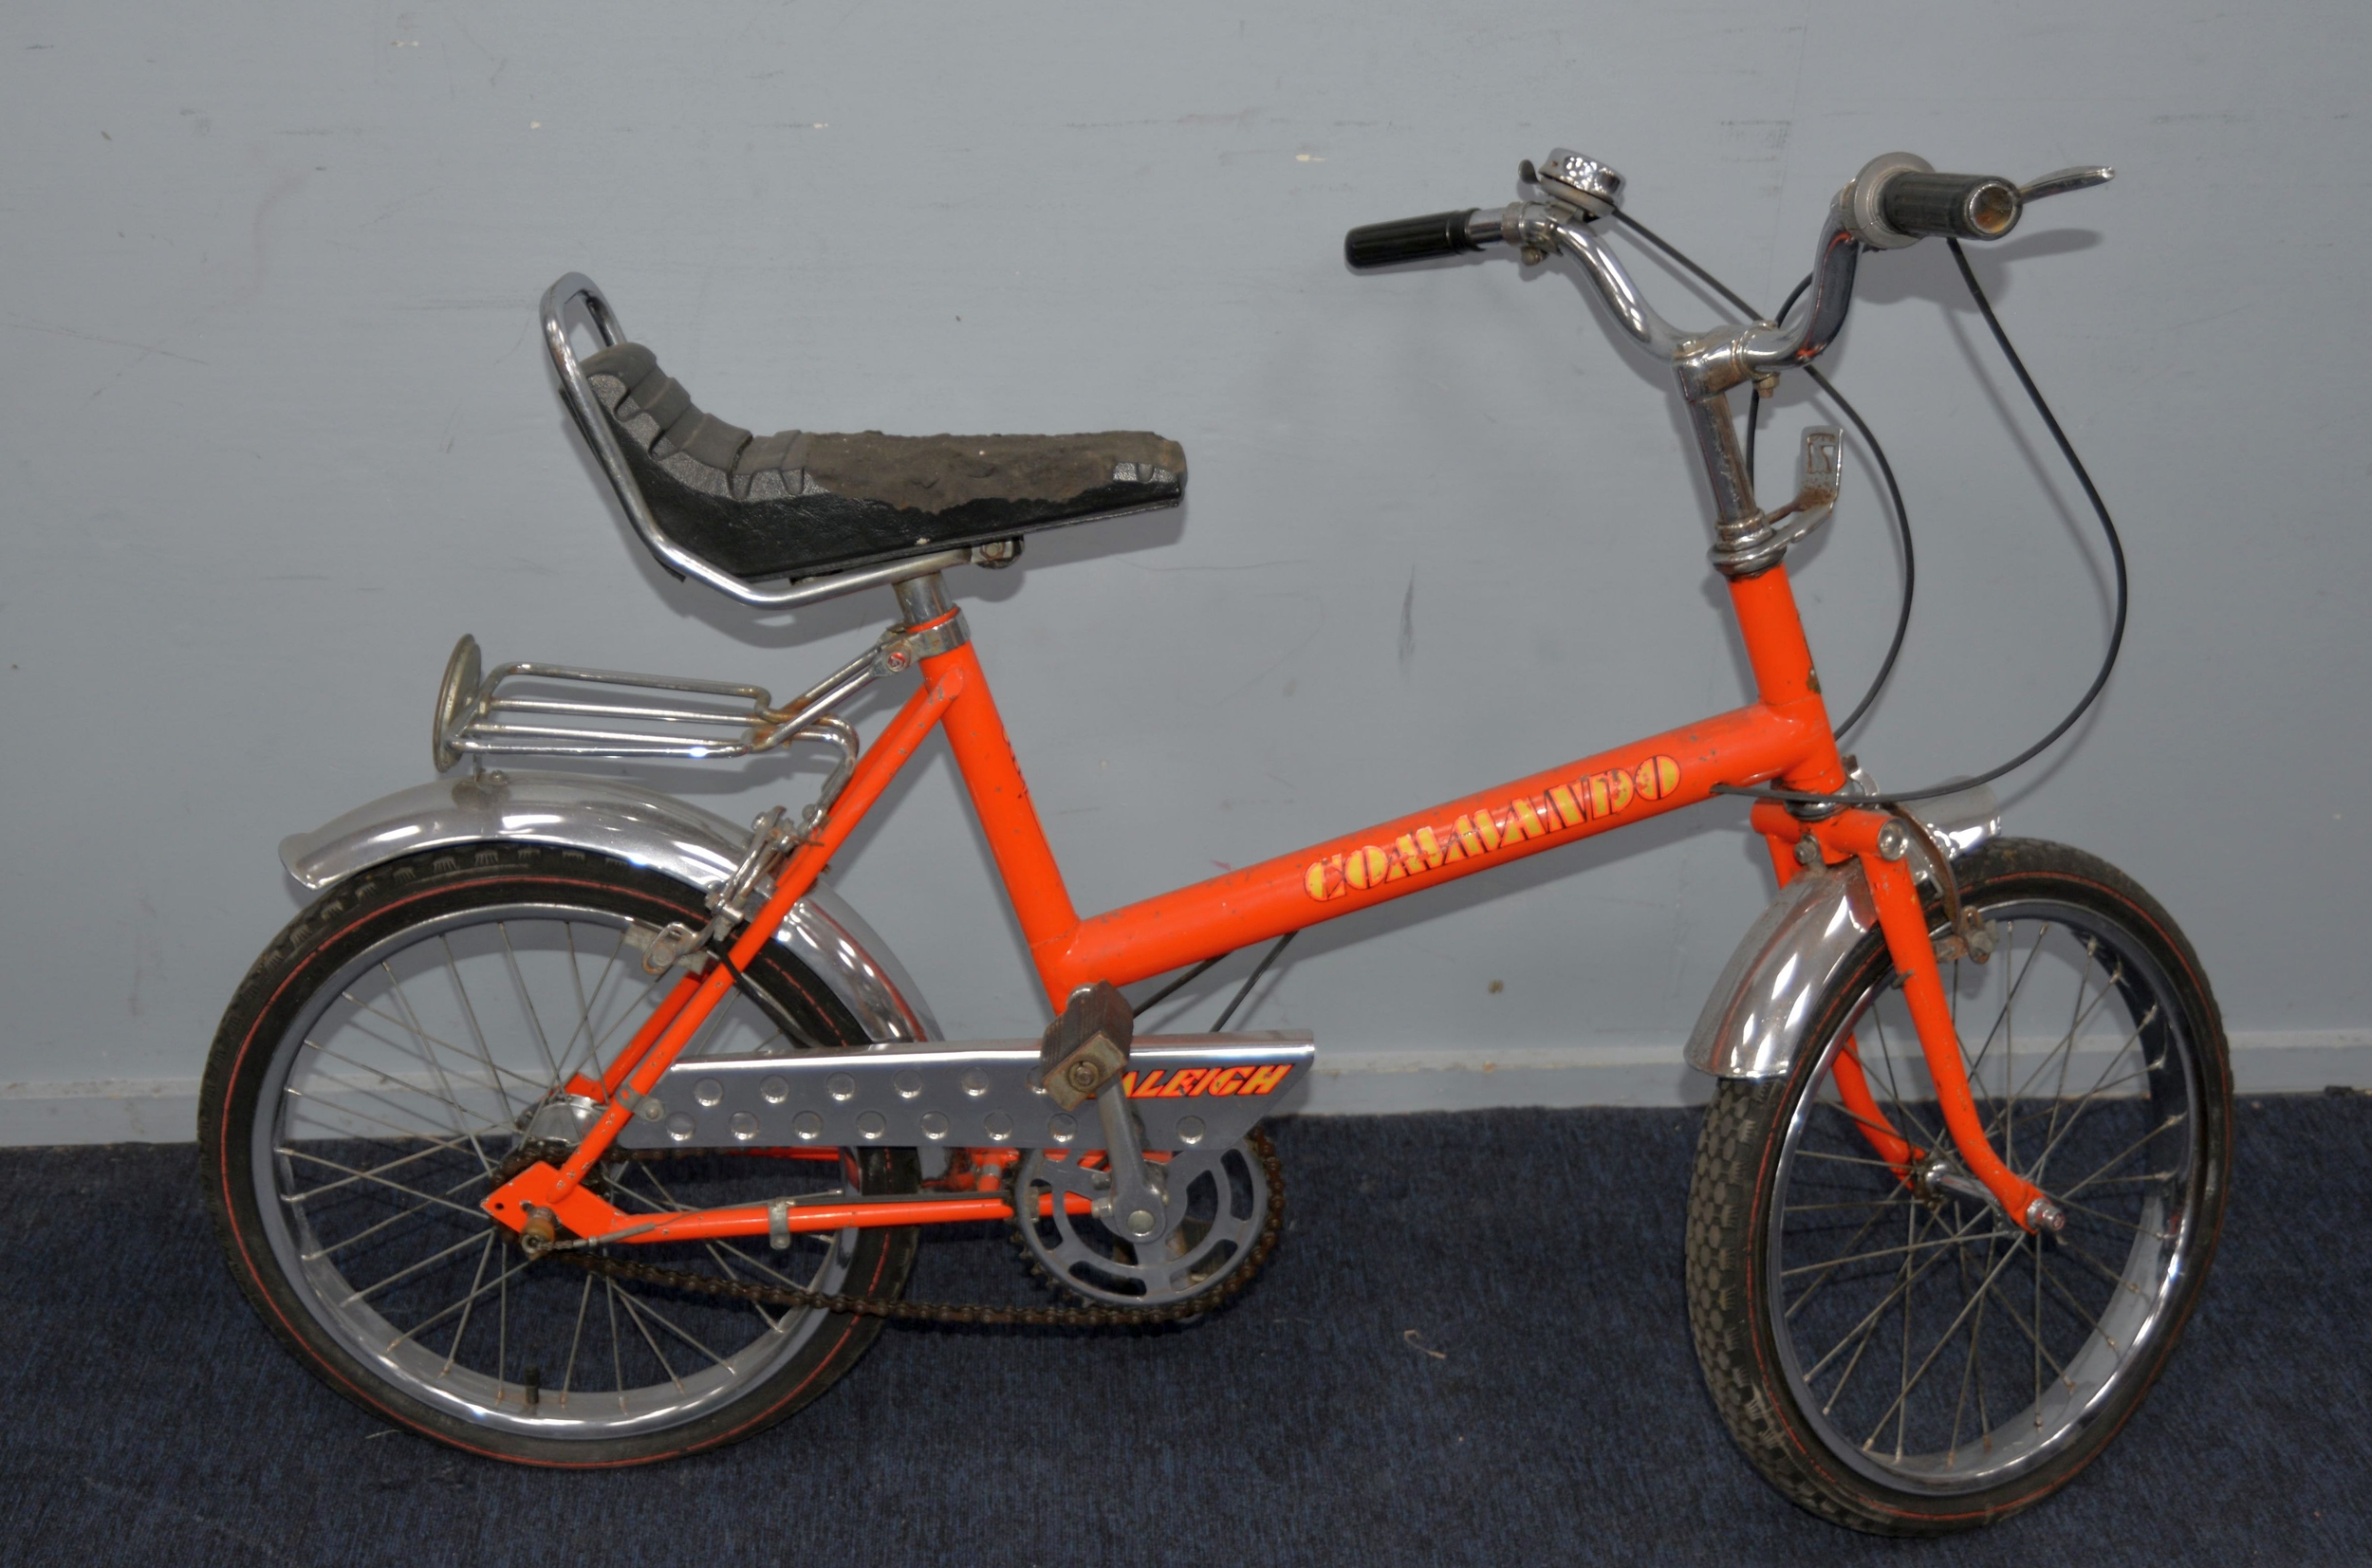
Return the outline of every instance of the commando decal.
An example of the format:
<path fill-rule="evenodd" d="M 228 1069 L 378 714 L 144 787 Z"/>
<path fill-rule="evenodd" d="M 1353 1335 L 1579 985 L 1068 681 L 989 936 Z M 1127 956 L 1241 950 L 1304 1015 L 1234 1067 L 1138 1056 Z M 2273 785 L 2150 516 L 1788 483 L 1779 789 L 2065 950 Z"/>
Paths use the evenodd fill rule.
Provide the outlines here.
<path fill-rule="evenodd" d="M 1667 796 L 1678 785 L 1680 769 L 1676 758 L 1659 753 L 1633 769 L 1615 768 L 1554 785 L 1542 794 L 1516 797 L 1504 807 L 1461 814 L 1448 826 L 1423 825 L 1386 845 L 1371 844 L 1309 864 L 1304 885 L 1311 898 L 1324 901 L 1396 879 L 1422 874 L 1453 860 L 1483 856 L 1525 839 L 1542 837 L 1625 811 L 1635 800 L 1656 800 Z"/>

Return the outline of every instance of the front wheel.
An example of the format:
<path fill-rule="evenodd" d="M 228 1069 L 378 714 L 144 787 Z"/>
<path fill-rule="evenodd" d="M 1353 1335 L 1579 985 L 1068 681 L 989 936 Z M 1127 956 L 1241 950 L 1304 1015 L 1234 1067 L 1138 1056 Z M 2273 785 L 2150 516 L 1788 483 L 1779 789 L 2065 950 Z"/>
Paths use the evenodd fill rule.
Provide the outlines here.
<path fill-rule="evenodd" d="M 1874 931 L 1816 1006 L 1814 1024 L 1784 1079 L 1720 1082 L 1700 1136 L 1690 1199 L 1686 1269 L 1692 1328 L 1708 1385 L 1734 1438 L 1779 1490 L 1820 1516 L 1876 1534 L 1936 1535 L 2005 1518 L 2066 1485 L 2122 1428 L 2162 1369 L 2197 1298 L 2216 1238 L 2231 1172 L 2231 1072 L 2220 1016 L 2191 947 L 2160 906 L 2117 869 L 2077 850 L 2035 840 L 1997 839 L 1957 865 L 1964 902 L 1999 932 L 1991 962 L 1944 965 L 1976 1105 L 1996 1153 L 2067 1213 L 2063 1233 L 2032 1235 L 1919 1159 L 1952 1150 L 1882 938 Z"/>

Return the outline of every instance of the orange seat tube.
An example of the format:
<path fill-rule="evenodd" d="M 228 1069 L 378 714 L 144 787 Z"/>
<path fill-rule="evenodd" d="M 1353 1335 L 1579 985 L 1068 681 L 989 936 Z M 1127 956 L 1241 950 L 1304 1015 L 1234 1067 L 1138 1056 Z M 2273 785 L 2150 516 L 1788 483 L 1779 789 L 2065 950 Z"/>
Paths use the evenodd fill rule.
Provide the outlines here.
<path fill-rule="evenodd" d="M 949 684 L 954 693 L 941 723 L 1041 977 L 1047 976 L 1048 955 L 1061 951 L 1077 931 L 1079 919 L 971 643 L 923 661 L 928 678 Z M 1047 985 L 1049 1002 L 1059 1012 L 1068 992 Z"/>

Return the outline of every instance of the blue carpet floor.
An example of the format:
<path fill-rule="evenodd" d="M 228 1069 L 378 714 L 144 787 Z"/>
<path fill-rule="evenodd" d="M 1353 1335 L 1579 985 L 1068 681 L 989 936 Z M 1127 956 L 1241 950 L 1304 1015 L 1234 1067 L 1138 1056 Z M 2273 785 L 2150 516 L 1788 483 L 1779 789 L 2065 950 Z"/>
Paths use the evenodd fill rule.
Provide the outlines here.
<path fill-rule="evenodd" d="M 189 1146 L 0 1152 L 0 1303 L 9 1340 L 0 1377 L 0 1561 L 76 1564 L 781 1564 L 1399 1563 L 2087 1564 L 2372 1562 L 2372 1099 L 2307 1097 L 2244 1103 L 2236 1193 L 2207 1299 L 2161 1387 L 2105 1456 L 2061 1496 L 2007 1525 L 1935 1543 L 1876 1541 L 1826 1526 L 1782 1502 L 1735 1453 L 1701 1389 L 1683 1315 L 1679 1245 L 1696 1116 L 1678 1112 L 1510 1112 L 1288 1122 L 1275 1129 L 1290 1184 L 1292 1224 L 1267 1277 L 1214 1321 L 1136 1337 L 891 1327 L 854 1374 L 788 1424 L 718 1455 L 616 1475 L 548 1474 L 477 1461 L 388 1430 L 319 1386 L 266 1337 L 214 1254 Z M 1007 1240 L 984 1227 L 925 1245 L 917 1294 L 1020 1301 L 1032 1295 Z"/>

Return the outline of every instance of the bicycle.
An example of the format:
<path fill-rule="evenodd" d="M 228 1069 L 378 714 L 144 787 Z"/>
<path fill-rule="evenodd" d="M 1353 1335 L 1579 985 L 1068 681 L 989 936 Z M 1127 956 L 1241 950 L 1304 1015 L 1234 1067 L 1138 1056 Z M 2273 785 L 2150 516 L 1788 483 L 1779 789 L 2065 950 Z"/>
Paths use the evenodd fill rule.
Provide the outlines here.
<path fill-rule="evenodd" d="M 1312 1067 L 1310 1036 L 1227 1027 L 1292 934 L 1313 924 L 1731 793 L 1749 793 L 1781 891 L 1736 949 L 1685 1052 L 1717 1080 L 1693 1172 L 1686 1242 L 1688 1310 L 1707 1384 L 1740 1448 L 1783 1494 L 1827 1519 L 1872 1532 L 1936 1533 L 2007 1516 L 2062 1486 L 2109 1441 L 2166 1363 L 2209 1266 L 2230 1176 L 2231 1070 L 2218 1011 L 2193 950 L 2162 908 L 2122 874 L 2077 849 L 2003 837 L 1990 790 L 1883 792 L 1838 747 L 1784 559 L 1834 508 L 1840 432 L 1807 432 L 1797 495 L 1759 507 L 1728 394 L 1811 365 L 1843 328 L 1861 256 L 1931 238 L 1999 239 L 2031 201 L 2109 177 L 2077 169 L 2022 187 L 1892 155 L 1866 165 L 1829 208 L 1801 310 L 1686 334 L 1657 315 L 1598 229 L 1624 216 L 1615 171 L 1563 149 L 1523 174 L 1529 199 L 1352 231 L 1345 256 L 1358 270 L 1494 246 L 1577 261 L 1622 333 L 1673 369 L 1712 485 L 1714 548 L 1756 687 L 1745 706 L 1101 914 L 1075 912 L 944 573 L 1010 564 L 1035 531 L 1179 502 L 1184 452 L 1154 434 L 931 438 L 746 432 L 700 412 L 582 274 L 563 276 L 541 307 L 563 398 L 642 542 L 667 569 L 756 607 L 788 608 L 886 584 L 899 615 L 872 647 L 788 703 L 756 687 L 527 662 L 486 671 L 473 637 L 456 646 L 434 710 L 437 781 L 389 796 L 282 845 L 287 870 L 318 896 L 265 951 L 231 1003 L 208 1063 L 199 1116 L 211 1214 L 243 1291 L 300 1361 L 385 1422 L 473 1452 L 532 1465 L 602 1467 L 668 1459 L 748 1436 L 790 1414 L 845 1373 L 891 1318 L 1121 1327 L 1199 1319 L 1245 1288 L 1276 1244 L 1286 1194 L 1261 1119 Z M 910 977 L 821 874 L 933 729 L 944 730 L 1055 1017 L 1040 1040 L 946 1042 Z M 798 745 L 838 759 L 813 802 L 739 830 L 695 806 L 615 780 L 486 770 L 485 757 L 744 758 Z M 1003 1222 L 1062 1306 L 991 1308 L 902 1299 L 922 1227 Z M 1209 1033 L 1137 1036 L 1135 1018 L 1233 952 L 1268 949 Z M 874 682 L 917 674 L 916 688 L 868 745 L 838 711 Z M 1177 976 L 1135 1004 L 1119 987 Z"/>

